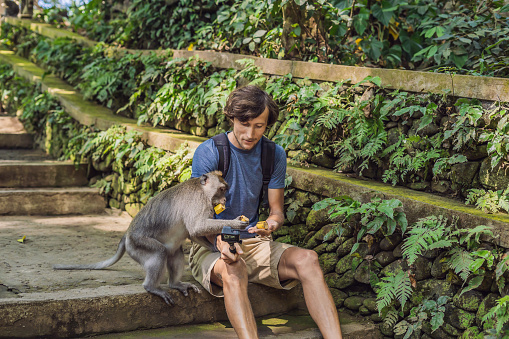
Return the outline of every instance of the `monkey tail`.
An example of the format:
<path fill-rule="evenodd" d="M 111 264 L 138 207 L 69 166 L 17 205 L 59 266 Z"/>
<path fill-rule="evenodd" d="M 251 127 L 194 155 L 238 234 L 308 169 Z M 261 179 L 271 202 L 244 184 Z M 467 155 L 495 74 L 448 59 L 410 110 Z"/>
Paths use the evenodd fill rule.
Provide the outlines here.
<path fill-rule="evenodd" d="M 92 270 L 98 270 L 103 269 L 112 265 L 119 261 L 124 254 L 126 249 L 125 248 L 126 236 L 124 235 L 118 245 L 117 251 L 114 256 L 106 260 L 96 263 L 92 264 L 78 265 L 79 264 L 73 265 L 54 265 L 52 269 L 59 270 L 83 270 L 87 269 Z"/>

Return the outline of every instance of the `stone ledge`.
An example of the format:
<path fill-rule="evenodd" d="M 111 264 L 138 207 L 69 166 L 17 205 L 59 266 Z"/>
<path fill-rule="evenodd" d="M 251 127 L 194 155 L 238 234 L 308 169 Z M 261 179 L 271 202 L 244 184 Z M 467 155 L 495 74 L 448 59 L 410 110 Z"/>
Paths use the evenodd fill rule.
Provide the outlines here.
<path fill-rule="evenodd" d="M 106 206 L 104 198 L 99 195 L 99 190 L 95 188 L 83 187 L 66 187 L 64 188 L 30 188 L 12 189 L 6 188 L 0 189 L 0 215 L 66 215 L 73 214 L 80 215 L 104 213 Z"/>
<path fill-rule="evenodd" d="M 126 286 L 105 286 L 94 288 L 69 290 L 58 292 L 21 294 L 21 298 L 8 298 L 0 299 L 0 337 L 6 338 L 19 337 L 46 337 L 59 338 L 81 336 L 92 334 L 129 331 L 141 328 L 157 328 L 176 325 L 205 323 L 227 320 L 223 299 L 212 296 L 204 291 L 199 294 L 192 292 L 185 298 L 180 292 L 172 290 L 169 292 L 175 300 L 175 306 L 168 306 L 158 297 L 147 293 L 141 285 L 128 285 Z M 297 307 L 302 301 L 302 288 L 295 288 L 289 291 L 279 290 L 251 283 L 248 291 L 255 316 L 286 312 Z"/>
<path fill-rule="evenodd" d="M 425 213 L 443 214 L 447 216 L 458 214 L 463 227 L 474 227 L 483 224 L 494 227 L 494 233 L 499 235 L 500 244 L 505 247 L 509 247 L 509 216 L 500 213 L 496 214 L 486 214 L 472 207 L 450 199 L 377 182 L 350 178 L 344 175 L 323 169 L 301 169 L 289 166 L 287 172 L 294 178 L 293 187 L 328 196 L 336 196 L 339 192 L 351 195 L 355 198 L 367 199 L 375 193 L 382 193 L 388 198 L 398 198 L 407 206 L 406 211 L 411 222 L 416 220 L 417 213 Z M 35 65 L 22 58 L 15 56 L 13 52 L 0 49 L 0 60 L 11 64 L 18 73 L 29 81 L 42 83 L 44 89 L 51 93 L 60 100 L 68 113 L 82 124 L 93 125 L 101 129 L 106 129 L 115 124 L 123 124 L 129 129 L 135 129 L 141 132 L 148 144 L 170 151 L 174 151 L 183 143 L 187 143 L 192 148 L 196 148 L 205 138 L 196 137 L 172 130 L 137 126 L 133 119 L 116 116 L 109 110 L 99 105 L 84 100 L 80 94 L 62 80 L 50 75 L 42 79 L 43 70 Z"/>
<path fill-rule="evenodd" d="M 265 74 L 284 75 L 290 73 L 297 78 L 306 78 L 322 81 L 340 81 L 349 79 L 354 83 L 359 82 L 368 76 L 377 76 L 381 78 L 383 86 L 390 89 L 397 89 L 414 92 L 425 92 L 442 94 L 446 91 L 455 96 L 495 101 L 509 102 L 509 79 L 503 78 L 444 74 L 416 71 L 349 66 L 297 61 L 270 59 L 237 54 L 211 51 L 200 51 L 172 50 L 175 57 L 186 57 L 197 56 L 206 61 L 210 61 L 215 66 L 221 68 L 233 68 L 237 69 L 241 68 L 235 61 L 240 59 L 247 58 L 255 60 L 255 65 L 259 66 Z M 26 19 L 10 18 L 3 19 L 13 25 L 22 26 L 51 38 L 67 36 L 78 40 L 87 46 L 92 46 L 96 43 L 77 34 L 66 30 L 54 28 L 47 24 L 36 23 Z M 167 53 L 168 50 L 157 50 L 156 53 Z M 143 53 L 152 52 L 148 50 Z"/>
<path fill-rule="evenodd" d="M 0 48 L 0 61 L 10 64 L 19 75 L 29 81 L 36 83 L 40 83 L 42 90 L 47 91 L 58 99 L 68 114 L 82 124 L 95 127 L 101 130 L 105 130 L 114 125 L 122 124 L 129 130 L 136 130 L 142 133 L 142 138 L 151 145 L 157 147 L 167 150 L 175 150 L 179 148 L 181 144 L 186 143 L 192 148 L 195 148 L 206 139 L 185 134 L 179 131 L 145 126 L 138 126 L 135 120 L 120 116 L 115 115 L 112 111 L 102 106 L 92 102 L 84 100 L 82 95 L 71 86 L 59 78 L 53 75 L 47 75 L 43 77 L 44 71 L 43 69 L 25 59 L 17 56 L 11 51 Z"/>
<path fill-rule="evenodd" d="M 293 177 L 292 186 L 302 190 L 331 197 L 342 195 L 348 195 L 357 200 L 368 202 L 373 196 L 382 196 L 387 199 L 399 199 L 403 204 L 409 223 L 415 222 L 423 216 L 432 215 L 443 215 L 449 218 L 457 215 L 460 227 L 473 228 L 479 225 L 493 226 L 493 233 L 499 236 L 497 240 L 498 244 L 509 249 L 509 215 L 501 213 L 487 214 L 478 209 L 455 200 L 398 186 L 394 186 L 374 181 L 351 178 L 344 174 L 336 173 L 326 169 L 310 168 L 303 169 L 295 166 L 288 166 L 287 173 Z"/>

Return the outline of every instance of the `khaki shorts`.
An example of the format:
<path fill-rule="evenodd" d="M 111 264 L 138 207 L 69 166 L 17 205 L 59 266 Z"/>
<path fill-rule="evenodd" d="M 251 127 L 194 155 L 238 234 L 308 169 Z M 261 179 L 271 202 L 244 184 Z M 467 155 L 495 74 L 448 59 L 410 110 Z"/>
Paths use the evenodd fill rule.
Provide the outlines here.
<path fill-rule="evenodd" d="M 295 280 L 288 280 L 280 282 L 278 274 L 278 266 L 281 256 L 285 250 L 294 246 L 273 241 L 271 237 L 259 237 L 244 239 L 241 246 L 244 253 L 241 257 L 246 263 L 249 282 L 261 284 L 279 289 L 291 289 L 299 282 Z M 220 252 L 214 252 L 193 242 L 189 258 L 191 271 L 195 279 L 211 294 L 218 297 L 224 297 L 222 287 L 212 283 L 210 278 L 214 265 L 220 258 Z"/>

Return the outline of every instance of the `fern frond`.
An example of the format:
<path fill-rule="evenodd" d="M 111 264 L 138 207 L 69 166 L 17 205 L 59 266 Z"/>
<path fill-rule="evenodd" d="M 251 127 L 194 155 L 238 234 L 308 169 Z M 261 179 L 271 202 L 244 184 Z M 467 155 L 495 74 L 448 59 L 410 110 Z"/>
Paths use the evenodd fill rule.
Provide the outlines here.
<path fill-rule="evenodd" d="M 470 264 L 474 261 L 470 253 L 466 251 L 461 248 L 455 248 L 450 251 L 452 255 L 448 262 L 450 268 L 453 269 L 456 274 L 459 274 L 463 281 L 466 281 L 471 273 L 469 268 Z"/>
<path fill-rule="evenodd" d="M 387 311 L 387 314 L 384 319 L 384 324 L 389 327 L 391 328 L 397 323 L 399 319 L 398 312 L 394 309 Z"/>
<path fill-rule="evenodd" d="M 409 265 L 413 264 L 417 258 L 417 256 L 428 250 L 435 248 L 446 248 L 452 246 L 454 241 L 449 239 L 450 228 L 447 225 L 447 219 L 442 216 L 429 216 L 418 220 L 415 224 L 409 227 L 408 233 L 409 237 L 405 239 L 404 243 L 402 247 L 403 252 L 403 256 L 407 258 Z"/>
<path fill-rule="evenodd" d="M 404 308 L 405 304 L 410 298 L 413 292 L 410 279 L 407 273 L 408 272 L 400 272 L 396 277 L 396 295 L 397 299 L 401 305 L 402 311 Z"/>

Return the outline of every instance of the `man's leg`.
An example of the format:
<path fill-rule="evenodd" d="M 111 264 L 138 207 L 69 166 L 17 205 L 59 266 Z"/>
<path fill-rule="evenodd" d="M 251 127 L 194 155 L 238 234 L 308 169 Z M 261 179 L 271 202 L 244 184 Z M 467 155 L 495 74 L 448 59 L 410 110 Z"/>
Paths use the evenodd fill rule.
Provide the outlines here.
<path fill-rule="evenodd" d="M 247 269 L 244 261 L 240 260 L 227 265 L 222 259 L 219 259 L 214 266 L 211 276 L 211 281 L 216 284 L 223 287 L 226 311 L 229 319 L 239 338 L 258 338 L 256 323 L 247 292 L 248 280 Z"/>
<path fill-rule="evenodd" d="M 295 279 L 300 281 L 302 285 L 304 293 L 305 301 L 311 316 L 318 326 L 324 338 L 342 338 L 339 320 L 336 308 L 331 294 L 325 282 L 319 263 L 317 252 L 296 247 L 286 249 L 282 255 L 278 267 L 279 279 L 282 281 L 290 279 Z"/>

